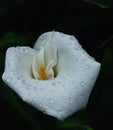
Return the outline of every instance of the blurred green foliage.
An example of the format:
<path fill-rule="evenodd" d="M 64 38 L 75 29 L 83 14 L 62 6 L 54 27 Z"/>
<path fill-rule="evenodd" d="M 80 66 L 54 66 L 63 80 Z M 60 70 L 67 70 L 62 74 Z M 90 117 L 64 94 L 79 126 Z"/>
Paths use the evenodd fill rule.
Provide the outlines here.
<path fill-rule="evenodd" d="M 0 48 L 3 48 L 1 49 L 5 48 L 4 49 L 12 46 L 18 46 L 23 45 L 27 45 L 27 38 L 22 37 L 19 35 L 17 35 L 13 32 L 8 32 L 4 35 L 6 36 L 3 36 L 0 40 Z"/>
<path fill-rule="evenodd" d="M 98 6 L 102 8 L 106 8 L 113 7 L 113 1 L 111 0 L 83 0 L 85 1 Z"/>
<path fill-rule="evenodd" d="M 113 21 L 113 4 L 112 0 L 101 0 L 103 1 L 96 0 L 92 0 L 62 1 L 62 3 L 57 1 L 29 0 L 9 0 L 1 0 L 0 3 L 0 75 L 2 76 L 4 70 L 5 60 L 5 53 L 8 47 L 13 46 L 30 46 L 32 47 L 37 38 L 41 33 L 55 29 L 55 30 L 70 34 L 75 35 L 84 48 L 101 63 L 101 71 L 90 97 L 87 108 L 76 113 L 64 121 L 59 121 L 53 117 L 48 116 L 41 113 L 22 101 L 10 88 L 3 83 L 2 78 L 0 81 L 0 111 L 2 116 L 1 118 L 3 123 L 1 123 L 0 129 L 6 129 L 4 128 L 15 129 L 21 129 L 44 130 L 46 129 L 51 130 L 98 130 L 111 129 L 112 125 L 113 111 L 112 113 L 113 107 L 113 29 L 112 25 Z M 1 125 L 5 122 L 6 125 Z M 3 117 L 6 117 L 4 121 Z"/>

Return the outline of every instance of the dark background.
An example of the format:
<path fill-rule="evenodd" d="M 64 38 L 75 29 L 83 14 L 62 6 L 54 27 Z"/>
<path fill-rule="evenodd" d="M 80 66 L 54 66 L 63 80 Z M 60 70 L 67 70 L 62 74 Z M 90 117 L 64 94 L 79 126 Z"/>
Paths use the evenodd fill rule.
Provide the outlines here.
<path fill-rule="evenodd" d="M 95 85 L 90 97 L 88 104 L 85 110 L 81 110 L 62 122 L 61 122 L 54 118 L 43 114 L 22 101 L 10 88 L 3 83 L 2 78 L 0 81 L 0 119 L 1 117 L 0 129 L 17 129 L 44 130 L 46 129 L 51 130 L 63 130 L 67 129 L 71 130 L 97 130 L 112 129 L 113 107 L 113 7 L 113 2 L 109 0 L 98 1 L 96 0 L 76 0 L 64 1 L 34 0 L 0 0 L 0 71 L 1 77 L 4 70 L 5 54 L 8 47 L 20 45 L 29 46 L 33 47 L 34 44 L 39 35 L 45 32 L 54 30 L 74 35 L 78 39 L 80 43 L 87 52 L 94 57 L 102 64 L 101 71 Z"/>

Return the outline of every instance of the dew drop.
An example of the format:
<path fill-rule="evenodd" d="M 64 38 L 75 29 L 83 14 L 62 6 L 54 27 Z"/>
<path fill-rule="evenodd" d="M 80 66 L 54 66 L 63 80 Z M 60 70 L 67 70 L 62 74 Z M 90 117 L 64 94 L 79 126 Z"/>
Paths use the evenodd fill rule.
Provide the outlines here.
<path fill-rule="evenodd" d="M 74 56 L 72 56 L 72 58 L 74 62 L 78 61 L 78 58 Z"/>
<path fill-rule="evenodd" d="M 84 58 L 81 60 L 85 63 L 87 60 L 88 59 Z"/>
<path fill-rule="evenodd" d="M 90 69 L 90 65 L 88 65 L 87 64 L 86 69 Z"/>
<path fill-rule="evenodd" d="M 66 44 L 71 45 L 71 43 L 69 42 Z"/>
<path fill-rule="evenodd" d="M 84 71 L 83 74 L 86 74 L 86 71 Z"/>
<path fill-rule="evenodd" d="M 96 80 L 95 76 L 92 80 L 94 83 Z"/>
<path fill-rule="evenodd" d="M 17 78 L 19 79 L 17 80 L 20 80 L 24 77 L 21 75 L 20 74 Z"/>
<path fill-rule="evenodd" d="M 52 82 L 52 86 L 56 87 L 56 82 Z"/>
<path fill-rule="evenodd" d="M 17 76 L 13 68 L 11 69 L 10 69 L 14 78 L 15 77 Z"/>
<path fill-rule="evenodd" d="M 25 80 L 22 80 L 22 84 L 25 85 L 26 85 L 26 84 Z"/>
<path fill-rule="evenodd" d="M 61 33 L 61 37 L 64 38 L 65 37 L 64 33 Z"/>
<path fill-rule="evenodd" d="M 75 83 L 72 79 L 71 81 L 71 84 L 72 86 L 76 84 Z"/>
<path fill-rule="evenodd" d="M 13 67 L 9 65 L 9 69 L 11 72 L 12 74 L 14 72 L 14 68 Z"/>
<path fill-rule="evenodd" d="M 23 80 L 22 83 L 26 89 L 29 89 L 29 84 L 25 82 L 27 81 Z"/>
<path fill-rule="evenodd" d="M 53 104 L 54 101 L 50 98 L 48 101 L 50 104 Z"/>
<path fill-rule="evenodd" d="M 37 89 L 37 87 L 35 86 L 33 88 L 35 92 Z"/>
<path fill-rule="evenodd" d="M 73 49 L 77 51 L 81 50 L 80 47 L 74 45 L 73 48 Z"/>
<path fill-rule="evenodd" d="M 80 66 L 79 66 L 81 70 L 82 68 L 81 64 Z"/>
<path fill-rule="evenodd" d="M 20 49 L 20 46 L 18 46 L 15 48 L 16 50 Z"/>
<path fill-rule="evenodd" d="M 34 96 L 33 101 L 37 101 L 37 98 L 35 97 Z"/>
<path fill-rule="evenodd" d="M 45 107 L 47 110 L 49 108 L 47 104 Z"/>
<path fill-rule="evenodd" d="M 10 60 L 13 62 L 14 61 L 14 57 L 13 56 Z"/>
<path fill-rule="evenodd" d="M 40 102 L 39 107 L 42 108 L 42 104 Z"/>
<path fill-rule="evenodd" d="M 29 49 L 27 48 L 23 48 L 23 52 L 27 53 Z"/>
<path fill-rule="evenodd" d="M 67 80 L 69 78 L 67 73 L 64 73 L 64 79 Z"/>
<path fill-rule="evenodd" d="M 22 99 L 24 102 L 26 98 L 23 96 Z"/>
<path fill-rule="evenodd" d="M 70 36 L 69 38 L 71 41 L 75 41 L 75 40 L 74 36 Z"/>
<path fill-rule="evenodd" d="M 29 86 L 27 85 L 24 86 L 26 87 L 24 88 L 29 89 Z"/>
<path fill-rule="evenodd" d="M 7 77 L 6 80 L 9 84 L 12 80 L 12 78 L 11 77 Z"/>
<path fill-rule="evenodd" d="M 44 90 L 44 86 L 40 86 L 40 90 L 43 91 Z"/>
<path fill-rule="evenodd" d="M 73 98 L 71 97 L 69 97 L 69 101 L 72 105 L 73 101 Z"/>
<path fill-rule="evenodd" d="M 70 100 L 71 105 L 74 101 L 72 100 Z"/>
<path fill-rule="evenodd" d="M 30 53 L 33 55 L 34 55 L 34 52 Z"/>
<path fill-rule="evenodd" d="M 56 82 L 59 84 L 61 84 L 61 82 L 59 81 Z"/>
<path fill-rule="evenodd" d="M 63 96 L 63 100 L 66 100 L 66 96 Z"/>
<path fill-rule="evenodd" d="M 19 57 L 18 60 L 21 61 L 22 59 L 22 57 Z"/>
<path fill-rule="evenodd" d="M 59 116 L 61 117 L 62 116 L 62 112 L 59 112 Z"/>
<path fill-rule="evenodd" d="M 84 81 L 81 81 L 80 84 L 82 86 L 85 84 Z"/>

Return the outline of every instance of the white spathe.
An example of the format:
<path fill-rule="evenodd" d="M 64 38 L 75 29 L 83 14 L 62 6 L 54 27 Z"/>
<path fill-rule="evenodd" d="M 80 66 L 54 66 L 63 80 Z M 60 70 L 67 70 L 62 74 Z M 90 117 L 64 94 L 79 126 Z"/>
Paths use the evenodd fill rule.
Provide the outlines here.
<path fill-rule="evenodd" d="M 5 70 L 2 77 L 5 83 L 19 95 L 23 100 L 36 108 L 44 113 L 55 117 L 59 119 L 59 120 L 63 120 L 77 111 L 86 107 L 90 94 L 99 73 L 100 68 L 100 64 L 95 59 L 88 55 L 86 51 L 83 49 L 74 36 L 69 35 L 58 32 L 48 32 L 41 35 L 36 42 L 33 49 L 29 47 L 11 47 L 7 50 L 6 55 L 5 66 Z M 38 70 L 43 63 L 48 79 L 49 80 L 40 80 L 40 74 Z"/>

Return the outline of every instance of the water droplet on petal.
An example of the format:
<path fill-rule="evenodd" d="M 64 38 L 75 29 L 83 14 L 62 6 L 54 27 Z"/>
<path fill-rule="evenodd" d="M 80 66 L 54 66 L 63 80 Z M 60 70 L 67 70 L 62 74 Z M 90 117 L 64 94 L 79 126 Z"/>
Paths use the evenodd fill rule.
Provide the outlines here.
<path fill-rule="evenodd" d="M 39 104 L 40 110 L 42 107 L 42 103 Z"/>
<path fill-rule="evenodd" d="M 59 116 L 61 117 L 62 116 L 62 112 L 59 112 Z"/>
<path fill-rule="evenodd" d="M 23 96 L 22 99 L 24 102 L 26 98 Z"/>
<path fill-rule="evenodd" d="M 86 69 L 90 69 L 90 65 L 88 65 L 87 64 Z"/>
<path fill-rule="evenodd" d="M 56 87 L 56 82 L 52 82 L 52 86 Z"/>
<path fill-rule="evenodd" d="M 82 61 L 83 62 L 85 63 L 87 60 L 86 58 L 83 58 Z"/>
<path fill-rule="evenodd" d="M 29 84 L 25 82 L 27 81 L 23 80 L 22 79 L 22 83 L 26 89 L 29 89 Z"/>
<path fill-rule="evenodd" d="M 59 81 L 56 82 L 59 84 L 61 84 L 61 82 Z"/>
<path fill-rule="evenodd" d="M 71 105 L 74 101 L 72 100 L 70 100 Z"/>
<path fill-rule="evenodd" d="M 81 50 L 80 47 L 74 45 L 73 48 L 73 49 L 77 51 Z"/>
<path fill-rule="evenodd" d="M 75 99 L 73 96 L 68 98 L 70 99 L 69 100 L 70 104 L 74 103 Z"/>
<path fill-rule="evenodd" d="M 30 53 L 33 55 L 34 55 L 34 52 Z"/>
<path fill-rule="evenodd" d="M 14 61 L 14 57 L 13 56 L 10 60 L 13 62 Z"/>
<path fill-rule="evenodd" d="M 70 36 L 69 38 L 71 41 L 75 41 L 75 40 L 74 36 Z"/>
<path fill-rule="evenodd" d="M 23 52 L 27 53 L 29 49 L 27 48 L 23 48 Z"/>
<path fill-rule="evenodd" d="M 75 81 L 71 80 L 71 85 L 74 86 L 75 86 Z"/>
<path fill-rule="evenodd" d="M 6 80 L 9 84 L 12 80 L 12 78 L 11 77 L 7 77 Z"/>
<path fill-rule="evenodd" d="M 82 86 L 86 83 L 83 81 L 81 81 L 80 84 Z"/>
<path fill-rule="evenodd" d="M 80 66 L 79 66 L 81 70 L 82 68 L 81 64 Z"/>
<path fill-rule="evenodd" d="M 27 85 L 24 87 L 27 89 L 29 89 L 29 86 Z"/>
<path fill-rule="evenodd" d="M 94 83 L 96 80 L 95 76 L 92 80 Z"/>
<path fill-rule="evenodd" d="M 16 48 L 16 50 L 20 49 L 20 46 L 16 46 L 15 50 Z"/>
<path fill-rule="evenodd" d="M 17 80 L 20 80 L 24 77 L 21 75 L 20 74 L 17 78 L 19 79 Z"/>
<path fill-rule="evenodd" d="M 49 108 L 47 104 L 45 107 L 47 110 Z"/>
<path fill-rule="evenodd" d="M 35 97 L 34 96 L 33 101 L 37 101 L 37 98 Z"/>
<path fill-rule="evenodd" d="M 37 89 L 37 87 L 35 86 L 33 88 L 35 92 Z"/>
<path fill-rule="evenodd" d="M 48 101 L 50 104 L 53 104 L 54 101 L 50 98 Z"/>
<path fill-rule="evenodd" d="M 25 85 L 26 85 L 26 84 L 25 80 L 22 80 L 22 84 Z"/>
<path fill-rule="evenodd" d="M 40 86 L 40 90 L 43 91 L 45 87 L 44 86 Z"/>
<path fill-rule="evenodd" d="M 71 43 L 69 42 L 66 44 L 71 45 Z"/>
<path fill-rule="evenodd" d="M 61 33 L 61 37 L 64 38 L 65 37 L 64 33 Z"/>
<path fill-rule="evenodd" d="M 63 100 L 66 100 L 66 96 L 63 96 Z"/>
<path fill-rule="evenodd" d="M 22 59 L 22 57 L 19 57 L 18 60 L 21 61 Z"/>
<path fill-rule="evenodd" d="M 72 58 L 74 62 L 78 61 L 78 58 L 76 56 L 72 56 Z"/>
<path fill-rule="evenodd" d="M 84 71 L 83 74 L 86 74 L 86 71 Z"/>

